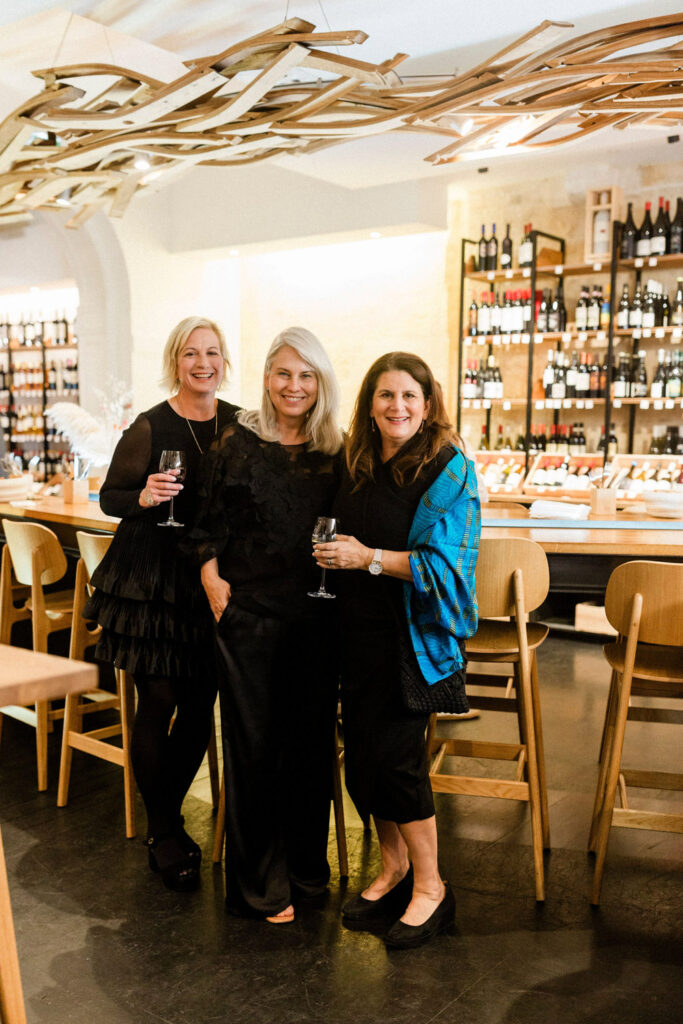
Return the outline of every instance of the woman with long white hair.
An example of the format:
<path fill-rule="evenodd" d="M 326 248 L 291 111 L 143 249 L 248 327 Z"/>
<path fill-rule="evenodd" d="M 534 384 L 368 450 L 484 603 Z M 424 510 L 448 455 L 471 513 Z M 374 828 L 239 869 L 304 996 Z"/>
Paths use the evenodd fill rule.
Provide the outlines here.
<path fill-rule="evenodd" d="M 334 602 L 313 600 L 307 595 L 317 583 L 311 540 L 316 518 L 329 514 L 339 478 L 342 435 L 337 423 L 338 387 L 328 356 L 316 336 L 297 326 L 277 335 L 266 357 L 261 409 L 241 413 L 220 435 L 207 457 L 200 510 L 190 537 L 202 566 L 201 577 L 216 623 L 226 790 L 226 905 L 230 912 L 279 924 L 294 921 L 294 901 L 324 892 L 328 883 L 327 840 L 332 783 L 331 762 L 338 679 L 334 655 Z"/>

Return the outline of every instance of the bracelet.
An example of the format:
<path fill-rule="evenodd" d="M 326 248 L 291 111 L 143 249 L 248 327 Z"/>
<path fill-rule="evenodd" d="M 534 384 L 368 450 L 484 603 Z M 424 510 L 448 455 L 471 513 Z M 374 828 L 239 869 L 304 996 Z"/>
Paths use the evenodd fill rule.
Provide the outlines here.
<path fill-rule="evenodd" d="M 148 488 L 146 488 L 141 492 L 141 496 L 144 502 L 147 507 L 151 507 L 156 506 L 157 502 L 156 502 Z"/>

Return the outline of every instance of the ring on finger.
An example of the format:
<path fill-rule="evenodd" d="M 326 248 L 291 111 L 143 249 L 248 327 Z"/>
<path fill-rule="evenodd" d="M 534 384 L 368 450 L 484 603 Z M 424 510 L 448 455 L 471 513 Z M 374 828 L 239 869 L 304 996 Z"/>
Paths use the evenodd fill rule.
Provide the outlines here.
<path fill-rule="evenodd" d="M 332 558 L 328 558 L 328 567 L 331 567 L 333 563 L 333 562 Z"/>

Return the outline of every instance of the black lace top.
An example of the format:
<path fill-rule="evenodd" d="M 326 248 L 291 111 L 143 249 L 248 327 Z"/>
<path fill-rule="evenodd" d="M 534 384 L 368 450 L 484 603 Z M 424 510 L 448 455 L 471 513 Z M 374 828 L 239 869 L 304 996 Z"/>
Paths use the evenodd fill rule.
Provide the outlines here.
<path fill-rule="evenodd" d="M 225 429 L 205 458 L 199 490 L 200 506 L 189 540 L 199 561 L 203 563 L 216 556 L 220 575 L 231 584 L 233 603 L 247 610 L 267 613 L 283 619 L 309 614 L 316 603 L 307 598 L 307 591 L 317 589 L 320 573 L 312 558 L 312 531 L 317 515 L 331 515 L 332 502 L 339 482 L 340 457 L 309 450 L 307 445 L 285 446 L 279 443 L 263 441 L 252 431 L 236 424 Z"/>

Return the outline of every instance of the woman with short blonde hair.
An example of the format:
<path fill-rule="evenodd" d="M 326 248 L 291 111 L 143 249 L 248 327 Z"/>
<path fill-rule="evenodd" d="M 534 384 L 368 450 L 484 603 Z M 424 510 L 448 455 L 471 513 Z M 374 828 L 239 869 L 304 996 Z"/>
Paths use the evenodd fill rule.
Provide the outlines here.
<path fill-rule="evenodd" d="M 217 386 L 220 389 L 226 385 L 231 366 L 224 334 L 218 324 L 208 318 L 194 315 L 183 319 L 171 330 L 165 345 L 162 357 L 162 376 L 159 384 L 172 394 L 180 388 L 180 382 L 178 374 L 178 358 L 193 331 L 197 329 L 204 329 L 214 332 L 223 361 L 223 371 L 221 379 Z"/>
<path fill-rule="evenodd" d="M 211 319 L 190 315 L 171 330 L 163 353 L 163 380 L 172 396 L 140 414 L 124 433 L 116 449 L 99 498 L 104 513 L 122 518 L 110 547 L 92 578 L 96 589 L 86 610 L 87 618 L 98 621 L 102 628 L 95 655 L 132 674 L 139 695 L 131 746 L 134 773 L 147 810 L 149 863 L 170 889 L 185 890 L 197 887 L 201 850 L 185 831 L 180 808 L 207 747 L 216 695 L 215 667 L 209 655 L 212 650 L 211 620 L 196 569 L 182 554 L 178 541 L 194 518 L 199 463 L 215 436 L 233 419 L 238 408 L 214 397 L 224 381 L 229 360 L 222 331 Z M 163 451 L 184 452 L 186 475 L 181 485 L 175 471 L 159 471 Z M 171 498 L 178 528 L 164 529 Z"/>

